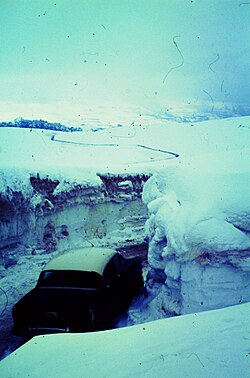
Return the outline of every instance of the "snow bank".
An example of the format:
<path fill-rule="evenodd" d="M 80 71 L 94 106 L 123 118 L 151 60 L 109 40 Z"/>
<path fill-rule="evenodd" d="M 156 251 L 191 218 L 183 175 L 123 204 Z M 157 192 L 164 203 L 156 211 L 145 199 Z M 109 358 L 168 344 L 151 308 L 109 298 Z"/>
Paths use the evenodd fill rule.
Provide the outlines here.
<path fill-rule="evenodd" d="M 248 377 L 248 363 L 249 355 L 247 333 L 249 329 L 248 315 L 250 310 L 250 303 L 219 310 L 199 313 L 151 322 L 136 326 L 107 331 L 82 334 L 65 334 L 35 337 L 16 351 L 0 362 L 0 373 L 1 377 L 58 377 L 142 377 L 213 377 Z"/>
<path fill-rule="evenodd" d="M 157 305 L 160 313 L 180 314 L 217 308 L 248 301 L 250 300 L 250 200 L 249 192 L 250 178 L 250 151 L 249 140 L 244 139 L 239 126 L 237 134 L 236 128 L 227 120 L 229 126 L 227 138 L 230 144 L 219 138 L 213 140 L 217 151 L 212 147 L 210 152 L 203 152 L 196 146 L 189 156 L 185 153 L 185 159 L 180 158 L 178 162 L 160 171 L 147 181 L 144 187 L 143 199 L 148 206 L 150 217 L 146 224 L 146 235 L 149 240 L 149 263 L 152 269 L 148 277 L 148 287 L 157 298 Z M 207 140 L 212 141 L 214 136 L 213 123 L 211 129 L 207 128 Z M 225 125 L 225 121 L 217 121 L 219 136 L 221 123 Z M 244 118 L 244 125 L 249 127 L 249 118 Z"/>
<path fill-rule="evenodd" d="M 174 254 L 178 261 L 190 260 L 205 253 L 213 254 L 228 253 L 232 255 L 240 252 L 244 257 L 244 251 L 250 249 L 250 199 L 249 195 L 250 173 L 249 163 L 250 159 L 250 150 L 236 150 L 224 154 L 202 155 L 186 161 L 176 166 L 170 167 L 160 172 L 147 182 L 144 189 L 143 198 L 147 205 L 152 216 L 147 226 L 149 235 L 152 227 L 151 222 L 161 226 L 161 231 L 167 238 L 167 244 L 162 257 L 168 257 Z"/>
<path fill-rule="evenodd" d="M 5 247 L 15 243 L 20 243 L 24 245 L 31 245 L 35 248 L 42 248 L 48 252 L 57 249 L 63 249 L 75 246 L 81 246 L 84 242 L 97 244 L 105 242 L 114 245 L 122 241 L 139 243 L 143 242 L 143 230 L 147 215 L 147 210 L 141 199 L 142 188 L 148 176 L 142 174 L 134 175 L 127 175 L 125 181 L 123 176 L 106 174 L 102 175 L 91 172 L 88 176 L 88 171 L 78 171 L 74 176 L 74 171 L 65 169 L 63 174 L 56 170 L 50 173 L 40 172 L 35 174 L 23 169 L 2 169 L 0 176 L 0 247 Z"/>

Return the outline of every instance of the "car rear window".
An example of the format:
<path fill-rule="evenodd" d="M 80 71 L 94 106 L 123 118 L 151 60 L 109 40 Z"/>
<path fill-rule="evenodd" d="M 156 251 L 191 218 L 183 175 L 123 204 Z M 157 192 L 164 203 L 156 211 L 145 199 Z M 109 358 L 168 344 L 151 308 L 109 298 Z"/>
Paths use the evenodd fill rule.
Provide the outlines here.
<path fill-rule="evenodd" d="M 38 287 L 70 287 L 91 289 L 95 289 L 100 287 L 102 283 L 103 277 L 96 272 L 80 271 L 56 271 L 50 270 L 52 271 L 43 271 L 40 276 L 38 283 Z"/>

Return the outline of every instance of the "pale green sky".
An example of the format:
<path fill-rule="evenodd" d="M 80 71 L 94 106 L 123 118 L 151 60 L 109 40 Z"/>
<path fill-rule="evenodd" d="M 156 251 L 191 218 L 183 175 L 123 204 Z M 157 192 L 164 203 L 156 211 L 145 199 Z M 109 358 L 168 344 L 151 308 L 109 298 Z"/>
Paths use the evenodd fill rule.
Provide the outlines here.
<path fill-rule="evenodd" d="M 0 101 L 35 102 L 47 102 L 64 100 L 82 103 L 87 100 L 97 99 L 109 101 L 118 100 L 143 104 L 163 103 L 169 99 L 192 99 L 209 100 L 209 94 L 215 101 L 246 102 L 249 94 L 250 42 L 249 32 L 250 18 L 250 3 L 232 0 L 87 0 L 0 0 Z"/>

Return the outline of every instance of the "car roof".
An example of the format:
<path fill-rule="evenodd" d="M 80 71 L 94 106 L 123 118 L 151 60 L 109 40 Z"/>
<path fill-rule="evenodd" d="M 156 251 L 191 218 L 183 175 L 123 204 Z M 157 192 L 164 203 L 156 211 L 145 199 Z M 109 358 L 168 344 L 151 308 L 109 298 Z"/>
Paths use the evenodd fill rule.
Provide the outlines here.
<path fill-rule="evenodd" d="M 101 248 L 91 247 L 89 248 L 77 248 L 65 251 L 66 252 L 61 253 L 46 264 L 42 271 L 49 270 L 67 270 L 90 271 L 94 271 L 100 274 L 103 274 L 104 269 L 110 259 L 117 253 L 115 250 L 107 248 Z"/>

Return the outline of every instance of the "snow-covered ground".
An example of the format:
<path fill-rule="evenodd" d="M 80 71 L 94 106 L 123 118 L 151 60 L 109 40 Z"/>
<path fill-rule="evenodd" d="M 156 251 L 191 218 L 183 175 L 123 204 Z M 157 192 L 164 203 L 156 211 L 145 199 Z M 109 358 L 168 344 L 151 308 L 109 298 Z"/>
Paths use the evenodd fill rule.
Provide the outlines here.
<path fill-rule="evenodd" d="M 250 274 L 249 269 L 249 217 L 250 209 L 248 192 L 250 173 L 249 143 L 250 116 L 200 122 L 176 122 L 146 115 L 140 110 L 132 115 L 127 111 L 124 121 L 119 122 L 119 111 L 115 114 L 114 119 L 93 132 L 93 125 L 89 125 L 84 132 L 67 133 L 30 129 L 0 128 L 0 145 L 1 253 L 2 257 L 0 287 L 1 308 L 0 317 L 9 324 L 7 328 L 2 328 L 5 340 L 6 333 L 10 332 L 11 305 L 32 287 L 42 266 L 56 250 L 78 245 L 101 245 L 140 244 L 143 240 L 143 227 L 148 217 L 145 230 L 149 245 L 149 272 L 147 280 L 148 297 L 144 301 L 139 298 L 129 311 L 128 324 L 136 324 L 172 315 L 215 309 L 249 301 Z M 76 120 L 66 124 L 77 126 L 80 122 Z M 180 317 L 183 327 L 188 318 Z M 47 121 L 63 122 L 55 117 Z M 29 111 L 25 117 L 31 118 Z M 144 204 L 141 198 L 142 189 Z"/>
<path fill-rule="evenodd" d="M 136 326 L 95 333 L 40 336 L 34 338 L 0 363 L 0 374 L 2 378 L 51 377 L 70 377 L 74 378 L 89 377 L 168 377 L 174 378 L 195 377 L 219 378 L 224 377 L 234 378 L 238 377 L 245 378 L 249 376 L 249 339 L 246 334 L 250 331 L 248 319 L 250 308 L 249 303 L 224 309 L 193 314 L 156 321 Z"/>

